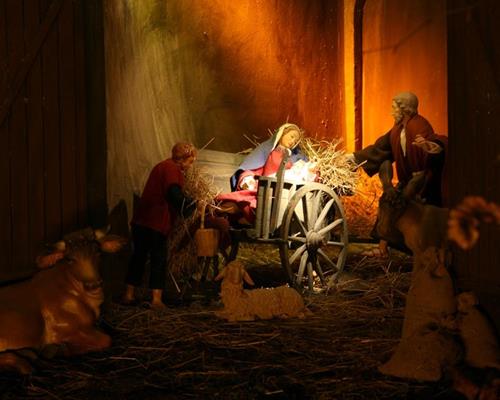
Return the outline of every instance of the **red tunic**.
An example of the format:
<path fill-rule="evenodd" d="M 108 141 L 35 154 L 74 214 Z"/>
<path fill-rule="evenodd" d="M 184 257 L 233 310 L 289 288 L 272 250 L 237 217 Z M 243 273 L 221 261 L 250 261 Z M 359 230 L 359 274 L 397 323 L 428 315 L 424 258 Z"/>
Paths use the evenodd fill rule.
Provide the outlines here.
<path fill-rule="evenodd" d="M 172 204 L 169 204 L 167 198 L 168 191 L 172 185 L 178 185 L 182 188 L 184 184 L 184 175 L 178 165 L 170 158 L 159 163 L 152 169 L 137 207 L 133 215 L 132 223 L 150 228 L 167 236 L 171 230 L 174 221 L 176 216 L 176 211 Z"/>
<path fill-rule="evenodd" d="M 366 162 L 362 168 L 371 176 L 377 173 L 382 162 L 386 160 L 395 161 L 398 180 L 405 186 L 410 180 L 414 172 L 426 171 L 426 183 L 422 193 L 424 198 L 428 199 L 430 204 L 442 205 L 445 193 L 443 189 L 446 183 L 443 177 L 443 166 L 447 148 L 447 142 L 446 137 L 436 135 L 430 123 L 423 117 L 417 114 L 409 119 L 405 128 L 406 142 L 406 157 L 402 152 L 400 135 L 403 128 L 402 124 L 395 124 L 391 130 L 377 140 L 374 144 L 354 153 L 357 163 Z M 418 134 L 427 140 L 440 143 L 444 148 L 444 154 L 432 155 L 427 153 L 422 149 L 412 144 Z"/>
<path fill-rule="evenodd" d="M 429 156 L 424 150 L 416 146 L 412 145 L 418 135 L 427 140 L 433 141 L 437 139 L 433 129 L 429 122 L 423 117 L 417 114 L 408 121 L 405 129 L 406 139 L 406 157 L 403 153 L 401 145 L 401 132 L 404 127 L 400 124 L 394 125 L 390 133 L 390 141 L 392 150 L 392 154 L 396 162 L 396 168 L 399 181 L 406 185 L 411 178 L 414 172 L 429 170 L 429 166 L 428 162 Z"/>

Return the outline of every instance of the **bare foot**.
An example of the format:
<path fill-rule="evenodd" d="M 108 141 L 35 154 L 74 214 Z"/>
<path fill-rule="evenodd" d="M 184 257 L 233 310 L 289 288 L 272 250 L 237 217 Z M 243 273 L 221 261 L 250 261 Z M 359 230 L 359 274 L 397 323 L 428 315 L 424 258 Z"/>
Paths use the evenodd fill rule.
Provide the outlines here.
<path fill-rule="evenodd" d="M 126 305 L 133 305 L 137 304 L 137 301 L 135 297 L 135 287 L 131 285 L 127 284 L 125 290 L 125 291 L 121 299 L 121 304 Z"/>
<path fill-rule="evenodd" d="M 121 305 L 130 306 L 138 305 L 139 302 L 138 301 L 135 297 L 129 297 L 124 295 L 120 300 L 120 303 Z"/>
<path fill-rule="evenodd" d="M 383 258 L 388 257 L 389 254 L 387 249 L 386 251 L 379 249 L 381 248 L 374 248 L 362 252 L 361 254 L 362 256 L 371 257 L 376 257 Z"/>
<path fill-rule="evenodd" d="M 379 249 L 377 248 L 373 249 L 372 249 L 364 251 L 360 254 L 363 256 L 370 257 L 383 257 L 383 255 Z"/>
<path fill-rule="evenodd" d="M 387 241 L 383 240 L 380 240 L 378 247 L 379 250 L 382 257 L 387 257 L 389 254 L 388 245 Z"/>

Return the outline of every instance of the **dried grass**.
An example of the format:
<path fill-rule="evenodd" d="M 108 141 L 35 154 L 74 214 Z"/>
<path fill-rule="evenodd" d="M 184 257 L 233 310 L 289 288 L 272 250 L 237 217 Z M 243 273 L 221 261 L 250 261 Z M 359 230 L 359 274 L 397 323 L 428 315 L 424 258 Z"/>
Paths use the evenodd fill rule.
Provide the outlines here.
<path fill-rule="evenodd" d="M 371 178 L 357 165 L 346 156 L 345 150 L 338 148 L 342 140 L 336 139 L 329 141 L 306 138 L 300 143 L 305 153 L 311 161 L 317 162 L 321 182 L 335 189 L 341 195 L 347 195 L 342 197 L 342 202 L 346 215 L 349 233 L 362 238 L 368 238 L 375 223 L 378 209 L 378 200 L 382 192 L 381 184 L 377 176 Z"/>
<path fill-rule="evenodd" d="M 350 233 L 359 237 L 366 238 L 370 237 L 370 233 L 375 223 L 378 210 L 378 200 L 382 193 L 382 187 L 377 175 L 370 178 L 361 167 L 358 171 L 358 183 L 354 195 L 342 197 L 342 201 L 346 215 L 348 228 Z"/>
<path fill-rule="evenodd" d="M 338 194 L 352 194 L 356 189 L 359 175 L 356 170 L 358 165 L 346 156 L 345 150 L 338 148 L 343 140 L 334 138 L 328 141 L 307 137 L 301 141 L 301 148 L 310 161 L 316 163 L 316 167 L 319 173 L 320 182 L 330 187 L 335 188 Z"/>
<path fill-rule="evenodd" d="M 198 226 L 200 217 L 195 211 L 192 215 L 186 218 L 178 218 L 176 222 L 176 229 L 172 231 L 168 239 L 169 269 L 172 274 L 176 277 L 190 275 L 197 263 L 197 256 L 196 249 L 193 237 L 195 231 Z M 186 196 L 192 199 L 197 203 L 202 202 L 207 204 L 209 213 L 214 209 L 210 206 L 215 206 L 214 199 L 219 193 L 215 188 L 213 176 L 206 173 L 204 169 L 194 165 L 187 171 L 184 184 L 184 192 Z"/>
<path fill-rule="evenodd" d="M 38 371 L 26 381 L 4 382 L 2 393 L 13 398 L 99 399 L 106 398 L 134 399 L 141 398 L 181 398 L 185 399 L 206 398 L 239 399 L 278 398 L 350 399 L 429 398 L 444 391 L 442 385 L 426 385 L 388 378 L 377 373 L 377 366 L 386 359 L 399 338 L 403 315 L 404 294 L 409 286 L 410 258 L 395 255 L 391 261 L 357 256 L 350 257 L 350 271 L 366 282 L 366 289 L 353 291 L 347 287 L 329 296 L 317 295 L 306 297 L 306 302 L 315 315 L 305 319 L 275 320 L 244 323 L 227 323 L 216 318 L 213 311 L 220 307 L 216 302 L 206 306 L 195 302 L 190 307 L 170 308 L 162 313 L 138 308 L 126 308 L 110 303 L 104 311 L 104 317 L 114 327 L 112 348 L 104 352 L 66 360 L 38 360 Z M 250 247 L 242 249 L 242 257 L 264 259 Z M 253 278 L 258 278 L 255 268 L 248 266 Z"/>

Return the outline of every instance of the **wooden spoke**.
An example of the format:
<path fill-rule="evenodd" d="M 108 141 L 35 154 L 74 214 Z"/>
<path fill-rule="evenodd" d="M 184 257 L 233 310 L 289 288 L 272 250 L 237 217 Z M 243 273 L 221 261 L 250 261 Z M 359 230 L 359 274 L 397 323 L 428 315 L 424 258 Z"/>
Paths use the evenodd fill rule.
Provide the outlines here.
<path fill-rule="evenodd" d="M 323 222 L 329 211 L 331 207 L 334 203 L 334 199 L 330 199 L 325 205 L 320 214 L 315 222 L 314 227 L 313 229 L 316 231 L 318 230 Z"/>
<path fill-rule="evenodd" d="M 294 263 L 298 258 L 298 257 L 302 255 L 305 250 L 306 252 L 306 244 L 304 244 L 297 249 L 296 249 L 292 256 L 290 257 L 289 262 L 290 265 Z"/>
<path fill-rule="evenodd" d="M 348 233 L 342 205 L 339 198 L 331 187 L 315 182 L 306 184 L 299 188 L 290 199 L 284 214 L 280 233 L 282 240 L 280 247 L 281 261 L 290 283 L 300 288 L 308 285 L 309 291 L 315 291 L 317 287 L 327 288 L 329 273 L 341 271 L 347 255 Z M 305 277 L 307 272 L 307 284 Z M 290 247 L 291 242 L 295 245 Z"/>
<path fill-rule="evenodd" d="M 309 231 L 309 215 L 308 217 L 309 208 L 307 204 L 307 195 L 305 196 L 303 196 L 301 204 L 302 204 L 303 217 L 304 219 L 303 221 L 305 229 L 305 233 Z"/>
<path fill-rule="evenodd" d="M 342 247 L 342 248 L 346 245 L 342 242 L 332 241 L 328 241 L 327 240 L 326 245 L 336 246 L 337 247 Z"/>
<path fill-rule="evenodd" d="M 319 260 L 317 258 L 316 263 L 316 269 L 318 273 L 318 275 L 323 286 L 324 285 L 327 283 L 324 276 Z"/>
<path fill-rule="evenodd" d="M 301 230 L 304 236 L 306 235 L 308 231 L 304 223 L 297 214 L 296 210 L 294 208 L 293 212 L 295 219 L 298 223 Z"/>
<path fill-rule="evenodd" d="M 308 282 L 308 287 L 310 292 L 312 292 L 314 287 L 313 284 L 314 278 L 313 274 L 312 261 L 308 259 L 307 264 Z"/>
<path fill-rule="evenodd" d="M 332 230 L 344 222 L 343 218 L 340 218 L 326 226 L 317 232 L 321 235 L 324 235 Z"/>
<path fill-rule="evenodd" d="M 311 214 L 309 217 L 309 227 L 314 227 L 316 223 L 318 216 L 320 200 L 321 200 L 323 193 L 322 191 L 317 191 L 317 193 L 311 195 Z"/>
<path fill-rule="evenodd" d="M 308 253 L 306 250 L 302 255 L 300 262 L 299 270 L 298 271 L 296 281 L 297 285 L 301 286 L 302 284 L 302 277 L 303 277 L 307 262 L 308 258 Z"/>
<path fill-rule="evenodd" d="M 292 242 L 297 242 L 304 243 L 306 242 L 306 238 L 299 236 L 292 236 L 287 239 Z"/>
<path fill-rule="evenodd" d="M 338 269 L 337 264 L 336 264 L 320 249 L 317 250 L 317 251 L 320 256 L 324 259 L 329 266 L 337 271 Z"/>

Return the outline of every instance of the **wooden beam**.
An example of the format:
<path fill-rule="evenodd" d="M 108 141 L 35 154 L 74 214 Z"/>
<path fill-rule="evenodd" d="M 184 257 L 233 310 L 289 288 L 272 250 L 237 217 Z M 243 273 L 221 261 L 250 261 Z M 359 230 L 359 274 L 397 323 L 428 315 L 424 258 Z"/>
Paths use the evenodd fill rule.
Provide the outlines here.
<path fill-rule="evenodd" d="M 364 8 L 366 0 L 356 0 L 354 14 L 354 85 L 355 121 L 355 150 L 359 150 L 363 148 L 362 137 L 362 118 L 363 74 L 363 43 L 362 39 L 363 35 L 363 22 Z"/>

